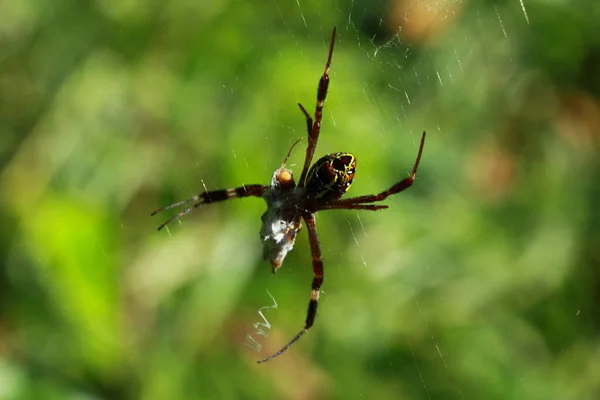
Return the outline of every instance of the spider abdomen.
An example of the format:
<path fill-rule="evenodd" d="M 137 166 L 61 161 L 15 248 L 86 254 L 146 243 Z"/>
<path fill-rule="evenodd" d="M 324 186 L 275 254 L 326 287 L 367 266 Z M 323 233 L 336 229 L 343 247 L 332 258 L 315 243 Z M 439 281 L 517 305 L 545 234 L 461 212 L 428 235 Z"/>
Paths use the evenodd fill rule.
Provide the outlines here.
<path fill-rule="evenodd" d="M 315 162 L 307 175 L 306 188 L 308 196 L 325 202 L 341 198 L 351 186 L 355 174 L 356 166 L 356 157 L 350 153 L 339 152 L 326 155 Z"/>

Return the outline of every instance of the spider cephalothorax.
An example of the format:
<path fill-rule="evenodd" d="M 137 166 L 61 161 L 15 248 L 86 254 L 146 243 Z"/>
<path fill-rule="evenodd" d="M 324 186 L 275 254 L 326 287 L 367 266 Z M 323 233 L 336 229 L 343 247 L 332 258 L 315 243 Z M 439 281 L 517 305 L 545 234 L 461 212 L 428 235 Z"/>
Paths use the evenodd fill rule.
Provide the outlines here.
<path fill-rule="evenodd" d="M 310 168 L 319 135 L 322 121 L 322 111 L 329 83 L 329 73 L 335 40 L 336 30 L 334 27 L 331 39 L 328 56 L 324 72 L 319 81 L 314 120 L 302 105 L 297 104 L 305 117 L 308 134 L 308 144 L 302 172 L 297 184 L 291 171 L 285 168 L 285 164 L 294 145 L 290 150 L 282 166 L 274 172 L 270 185 L 253 184 L 231 189 L 206 191 L 187 199 L 156 210 L 152 215 L 171 208 L 190 203 L 194 204 L 160 225 L 159 230 L 175 219 L 185 215 L 200 205 L 248 196 L 261 197 L 267 202 L 267 209 L 263 215 L 260 234 L 263 245 L 263 257 L 271 263 L 274 272 L 281 266 L 286 256 L 293 247 L 297 233 L 302 228 L 302 220 L 306 224 L 309 238 L 314 276 L 312 282 L 307 314 L 304 327 L 293 339 L 280 350 L 259 362 L 266 362 L 283 353 L 312 327 L 316 315 L 320 290 L 324 277 L 323 264 L 315 217 L 316 212 L 324 210 L 339 209 L 373 211 L 388 208 L 387 205 L 375 204 L 394 194 L 401 192 L 413 184 L 423 149 L 426 134 L 423 131 L 417 156 L 411 174 L 380 193 L 341 199 L 352 183 L 356 169 L 356 157 L 349 153 L 335 153 L 326 155 L 318 160 Z"/>
<path fill-rule="evenodd" d="M 291 171 L 286 169 L 284 165 L 275 171 L 270 186 L 265 189 L 262 196 L 267 204 L 267 209 L 261 218 L 262 224 L 260 235 L 263 245 L 263 258 L 271 263 L 274 273 L 280 267 L 289 251 L 292 250 L 295 241 L 296 233 L 301 229 L 301 215 L 298 205 L 298 199 L 302 197 L 295 185 Z"/>
<path fill-rule="evenodd" d="M 264 192 L 263 197 L 267 204 L 267 209 L 261 218 L 263 223 L 260 234 L 263 245 L 263 257 L 272 264 L 274 273 L 280 267 L 289 251 L 293 248 L 297 232 L 301 229 L 302 210 L 312 210 L 317 204 L 325 204 L 329 201 L 339 199 L 349 189 L 355 173 L 356 165 L 355 155 L 339 152 L 325 156 L 314 163 L 306 177 L 306 187 L 296 187 L 293 178 L 293 173 L 285 168 L 285 164 L 274 172 L 271 184 Z"/>

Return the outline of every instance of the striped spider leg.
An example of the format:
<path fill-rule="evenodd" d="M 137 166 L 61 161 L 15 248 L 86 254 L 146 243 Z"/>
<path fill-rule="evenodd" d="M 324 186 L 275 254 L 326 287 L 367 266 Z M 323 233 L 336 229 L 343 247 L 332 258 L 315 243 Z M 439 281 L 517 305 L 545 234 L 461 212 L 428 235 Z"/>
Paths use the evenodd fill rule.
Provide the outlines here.
<path fill-rule="evenodd" d="M 421 157 L 427 132 L 423 132 L 416 160 L 411 173 L 408 178 L 404 179 L 390 187 L 390 188 L 376 195 L 366 195 L 324 203 L 319 210 L 342 209 L 378 210 L 388 208 L 386 205 L 380 205 L 368 204 L 382 201 L 390 196 L 398 193 L 408 188 L 413 184 Z"/>
<path fill-rule="evenodd" d="M 173 221 L 189 213 L 201 205 L 224 201 L 229 199 L 249 197 L 264 197 L 270 187 L 258 184 L 253 184 L 234 188 L 226 189 L 222 189 L 211 191 L 205 191 L 185 200 L 180 201 L 158 209 L 150 214 L 152 216 L 167 210 L 191 203 L 196 203 L 167 220 L 157 228 L 159 231 Z M 273 178 L 272 183 L 278 185 L 277 179 L 283 180 L 290 179 L 293 183 L 293 178 L 291 178 L 291 171 L 285 169 L 285 165 L 294 147 L 298 144 L 301 139 L 299 139 L 291 146 L 281 167 L 275 171 Z"/>
<path fill-rule="evenodd" d="M 185 209 L 167 220 L 157 228 L 159 231 L 173 221 L 189 213 L 201 205 L 224 201 L 235 198 L 242 198 L 251 196 L 256 197 L 262 197 L 267 187 L 259 184 L 253 184 L 234 188 L 209 191 L 205 191 L 185 200 L 180 201 L 158 209 L 151 213 L 152 216 L 169 209 L 192 203 L 196 203 Z"/>
<path fill-rule="evenodd" d="M 306 183 L 308 169 L 312 161 L 320 132 L 322 120 L 322 112 L 330 81 L 329 74 L 334 47 L 336 33 L 336 29 L 334 26 L 332 34 L 328 56 L 323 75 L 322 76 L 319 81 L 317 93 L 317 99 L 314 123 L 313 120 L 301 103 L 297 103 L 299 107 L 306 119 L 308 135 L 308 143 L 305 160 L 299 182 L 299 187 L 304 187 Z"/>

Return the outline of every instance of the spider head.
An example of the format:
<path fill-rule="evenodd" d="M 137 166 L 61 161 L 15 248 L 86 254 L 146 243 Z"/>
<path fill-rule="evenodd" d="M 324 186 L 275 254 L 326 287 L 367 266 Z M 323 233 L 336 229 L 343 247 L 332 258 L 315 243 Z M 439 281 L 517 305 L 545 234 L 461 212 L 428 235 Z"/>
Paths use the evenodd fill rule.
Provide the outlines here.
<path fill-rule="evenodd" d="M 295 146 L 301 141 L 301 138 L 292 144 L 283 162 L 281 167 L 274 172 L 271 183 L 271 187 L 281 190 L 288 190 L 295 189 L 296 185 L 294 180 L 292 171 L 285 168 L 285 166 L 290 155 Z"/>
<path fill-rule="evenodd" d="M 308 196 L 325 202 L 341 198 L 351 186 L 355 174 L 356 166 L 356 157 L 350 153 L 339 152 L 326 155 L 315 162 L 308 173 L 306 187 Z"/>
<path fill-rule="evenodd" d="M 271 186 L 280 190 L 289 190 L 295 188 L 296 185 L 294 180 L 292 171 L 285 168 L 285 166 L 283 166 L 276 170 L 273 175 L 271 183 Z"/>

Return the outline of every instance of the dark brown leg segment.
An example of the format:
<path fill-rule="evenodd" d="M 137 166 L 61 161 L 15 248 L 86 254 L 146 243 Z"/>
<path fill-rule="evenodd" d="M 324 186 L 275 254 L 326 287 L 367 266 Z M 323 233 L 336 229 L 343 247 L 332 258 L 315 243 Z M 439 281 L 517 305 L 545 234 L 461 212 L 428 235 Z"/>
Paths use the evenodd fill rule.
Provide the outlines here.
<path fill-rule="evenodd" d="M 367 203 L 379 202 L 394 194 L 398 193 L 406 189 L 412 185 L 415 179 L 418 167 L 423 150 L 426 132 L 423 132 L 417 157 L 411 175 L 407 178 L 395 184 L 387 190 L 375 195 L 367 195 L 334 201 L 322 208 L 336 209 L 342 209 L 346 208 L 351 209 L 348 205 L 357 205 Z"/>
<path fill-rule="evenodd" d="M 305 160 L 298 187 L 304 187 L 307 174 L 316 148 L 321 126 L 322 116 L 322 112 L 327 93 L 330 80 L 329 75 L 335 40 L 336 32 L 335 26 L 332 33 L 328 57 L 323 75 L 320 79 L 318 86 L 317 97 L 317 101 L 314 118 L 314 122 L 305 109 L 301 104 L 298 104 L 307 121 L 308 141 Z"/>
<path fill-rule="evenodd" d="M 359 210 L 364 210 L 375 211 L 383 209 L 387 209 L 389 206 L 385 205 L 363 204 L 340 204 L 334 203 L 332 204 L 327 204 L 317 209 L 317 211 L 332 210 L 336 209 Z"/>
<path fill-rule="evenodd" d="M 183 201 L 177 202 L 157 210 L 151 213 L 152 216 L 163 211 L 193 202 L 198 202 L 169 219 L 158 227 L 159 231 L 174 220 L 177 219 L 190 212 L 194 209 L 204 204 L 219 202 L 234 198 L 240 198 L 252 196 L 261 198 L 267 187 L 262 185 L 255 184 L 234 188 L 203 192 Z"/>

